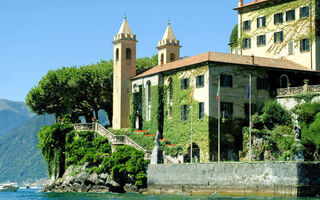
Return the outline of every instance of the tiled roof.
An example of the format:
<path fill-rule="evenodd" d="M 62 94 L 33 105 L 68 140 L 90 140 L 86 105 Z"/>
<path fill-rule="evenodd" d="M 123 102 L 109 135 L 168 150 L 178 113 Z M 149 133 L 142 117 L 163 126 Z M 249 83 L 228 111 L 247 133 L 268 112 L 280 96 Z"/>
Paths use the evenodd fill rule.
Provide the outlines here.
<path fill-rule="evenodd" d="M 261 57 L 254 57 L 254 64 L 252 64 L 252 56 L 247 56 L 231 54 L 212 52 L 208 52 L 194 56 L 171 62 L 164 65 L 155 67 L 148 70 L 132 78 L 135 79 L 163 72 L 181 68 L 190 66 L 192 65 L 209 61 L 221 63 L 226 63 L 243 65 L 259 67 L 275 68 L 279 69 L 294 70 L 316 72 L 304 66 L 289 60 L 285 59 L 276 59 Z"/>
<path fill-rule="evenodd" d="M 253 1 L 243 5 L 244 6 L 241 6 L 234 9 L 237 9 L 249 6 L 257 4 L 264 2 L 270 1 L 272 0 L 253 0 Z"/>

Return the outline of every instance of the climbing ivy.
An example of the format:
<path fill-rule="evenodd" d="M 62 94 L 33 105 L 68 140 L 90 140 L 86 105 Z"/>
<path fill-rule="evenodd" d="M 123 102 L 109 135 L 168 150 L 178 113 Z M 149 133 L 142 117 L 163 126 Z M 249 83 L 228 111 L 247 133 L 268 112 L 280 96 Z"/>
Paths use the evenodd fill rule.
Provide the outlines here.
<path fill-rule="evenodd" d="M 252 22 L 257 20 L 258 17 L 265 16 L 266 18 L 266 23 L 271 25 L 265 27 L 245 32 L 242 31 L 242 34 L 240 38 L 238 38 L 238 44 L 242 47 L 242 40 L 245 38 L 251 37 L 261 34 L 271 32 L 275 32 L 278 30 L 283 30 L 284 34 L 284 41 L 280 43 L 273 43 L 273 35 L 267 42 L 267 44 L 271 44 L 267 51 L 269 53 L 277 54 L 281 52 L 287 45 L 289 41 L 294 41 L 297 48 L 301 39 L 309 38 L 311 46 L 315 40 L 315 36 L 316 32 L 315 28 L 311 32 L 309 27 L 315 27 L 315 22 L 316 17 L 312 16 L 315 9 L 315 0 L 297 0 L 299 1 L 294 1 L 278 4 L 253 11 L 248 15 L 250 17 L 252 25 L 253 26 Z M 298 15 L 296 15 L 296 20 L 291 22 L 286 22 L 272 26 L 273 22 L 273 15 L 280 12 L 284 13 L 289 10 L 296 9 L 303 6 L 309 6 L 311 10 L 310 17 L 300 19 Z"/>

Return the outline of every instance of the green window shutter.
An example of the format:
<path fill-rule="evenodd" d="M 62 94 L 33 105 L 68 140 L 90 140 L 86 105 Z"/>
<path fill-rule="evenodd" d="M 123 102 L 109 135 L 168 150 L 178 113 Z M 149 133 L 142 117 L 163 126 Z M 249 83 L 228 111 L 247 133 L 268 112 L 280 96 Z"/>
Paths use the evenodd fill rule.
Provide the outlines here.
<path fill-rule="evenodd" d="M 276 24 L 276 16 L 278 15 L 274 14 L 274 24 Z"/>
<path fill-rule="evenodd" d="M 181 109 L 181 121 L 183 121 L 183 117 L 184 111 L 183 113 L 184 109 L 183 110 L 184 106 L 182 104 Z"/>
<path fill-rule="evenodd" d="M 204 84 L 204 75 L 202 75 L 201 78 L 201 85 L 203 88 Z"/>
<path fill-rule="evenodd" d="M 189 89 L 189 78 L 186 79 L 187 83 L 186 89 Z"/>
<path fill-rule="evenodd" d="M 303 50 L 303 40 L 300 40 L 300 52 L 304 51 Z"/>
<path fill-rule="evenodd" d="M 248 30 L 251 30 L 251 22 L 252 21 L 248 20 Z"/>
<path fill-rule="evenodd" d="M 181 90 L 185 89 L 184 88 L 184 79 L 182 79 L 181 82 Z"/>
<path fill-rule="evenodd" d="M 274 43 L 278 42 L 277 41 L 277 33 L 274 33 Z"/>
<path fill-rule="evenodd" d="M 309 10 L 310 10 L 308 6 L 306 8 L 306 17 L 309 17 Z"/>
<path fill-rule="evenodd" d="M 280 23 L 283 23 L 283 13 L 280 13 Z"/>
<path fill-rule="evenodd" d="M 283 31 L 281 31 L 280 34 L 280 41 L 283 42 Z"/>
<path fill-rule="evenodd" d="M 310 49 L 310 43 L 309 39 L 306 39 L 306 50 L 309 51 Z"/>
<path fill-rule="evenodd" d="M 300 10 L 300 18 L 302 18 L 302 12 L 303 8 L 298 9 Z"/>
<path fill-rule="evenodd" d="M 197 76 L 196 79 L 196 87 L 199 87 L 199 84 L 200 76 Z"/>
<path fill-rule="evenodd" d="M 264 15 L 262 22 L 262 26 L 265 27 L 266 25 L 266 17 Z"/>
<path fill-rule="evenodd" d="M 189 105 L 186 105 L 186 117 L 185 118 L 187 122 L 189 119 Z"/>

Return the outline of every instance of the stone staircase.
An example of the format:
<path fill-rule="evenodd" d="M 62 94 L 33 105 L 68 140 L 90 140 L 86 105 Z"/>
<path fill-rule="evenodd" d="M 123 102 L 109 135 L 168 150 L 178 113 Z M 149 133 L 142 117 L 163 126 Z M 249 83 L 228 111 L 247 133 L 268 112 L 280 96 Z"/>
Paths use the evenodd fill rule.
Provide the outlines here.
<path fill-rule="evenodd" d="M 112 145 L 114 147 L 123 145 L 127 145 L 131 146 L 140 151 L 143 151 L 145 156 L 145 159 L 151 159 L 151 155 L 152 151 L 147 150 L 142 147 L 134 141 L 127 136 L 125 135 L 116 135 L 112 133 L 104 127 L 97 123 L 88 123 L 84 124 L 74 124 L 74 127 L 76 131 L 93 131 L 104 137 L 106 137 Z"/>

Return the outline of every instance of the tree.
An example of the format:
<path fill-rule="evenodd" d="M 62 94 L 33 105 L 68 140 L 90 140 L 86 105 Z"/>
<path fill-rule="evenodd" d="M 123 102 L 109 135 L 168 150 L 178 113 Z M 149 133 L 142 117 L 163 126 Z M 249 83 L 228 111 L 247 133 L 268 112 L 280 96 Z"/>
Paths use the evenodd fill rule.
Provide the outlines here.
<path fill-rule="evenodd" d="M 85 116 L 87 122 L 90 122 L 93 116 L 98 117 L 98 110 L 103 109 L 107 114 L 111 126 L 113 111 L 113 60 L 106 61 L 102 59 L 99 63 L 78 67 L 62 67 L 61 69 L 51 70 L 40 80 L 38 85 L 32 88 L 29 92 L 26 98 L 26 105 L 34 112 L 40 115 L 43 114 L 51 114 L 55 115 L 56 119 L 61 118 L 64 114 L 69 114 L 72 122 L 76 122 L 80 116 Z M 152 67 L 157 66 L 158 60 L 155 54 L 152 58 L 146 57 L 137 59 L 137 73 L 140 73 Z"/>
<path fill-rule="evenodd" d="M 229 41 L 231 48 L 234 48 L 238 46 L 238 24 L 236 24 L 232 31 L 231 36 L 230 34 L 230 39 Z"/>

